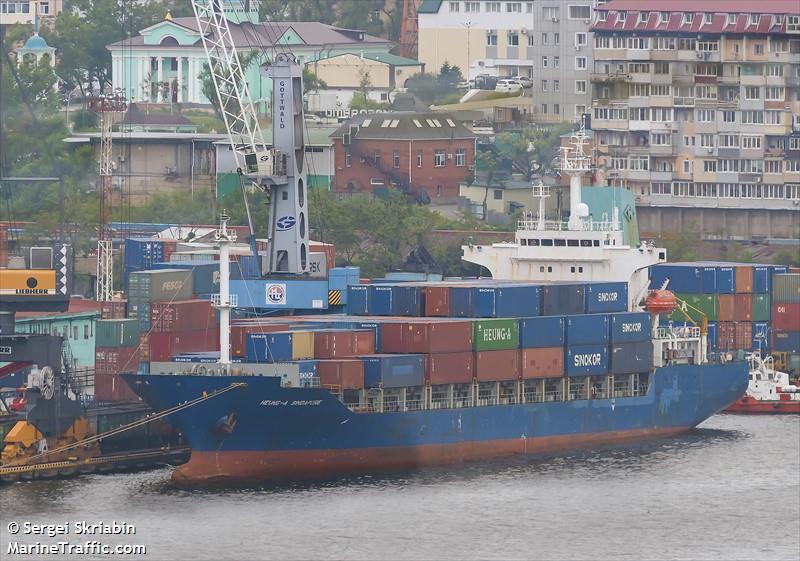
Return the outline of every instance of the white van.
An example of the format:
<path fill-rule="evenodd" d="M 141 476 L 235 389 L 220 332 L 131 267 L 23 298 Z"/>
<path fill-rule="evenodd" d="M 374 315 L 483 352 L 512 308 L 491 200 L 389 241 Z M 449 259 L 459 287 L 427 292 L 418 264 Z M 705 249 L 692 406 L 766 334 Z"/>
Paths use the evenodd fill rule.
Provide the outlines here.
<path fill-rule="evenodd" d="M 522 85 L 515 80 L 511 79 L 501 79 L 496 83 L 495 91 L 500 92 L 510 93 L 515 92 L 522 90 Z"/>

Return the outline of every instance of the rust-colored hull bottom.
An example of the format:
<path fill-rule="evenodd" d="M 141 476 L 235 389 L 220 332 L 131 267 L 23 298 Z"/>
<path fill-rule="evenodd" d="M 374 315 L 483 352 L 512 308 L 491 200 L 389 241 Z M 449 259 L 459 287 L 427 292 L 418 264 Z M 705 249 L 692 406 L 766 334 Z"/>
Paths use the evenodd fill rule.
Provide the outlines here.
<path fill-rule="evenodd" d="M 588 434 L 469 442 L 440 445 L 423 445 L 415 447 L 390 447 L 355 449 L 299 451 L 241 451 L 207 452 L 193 451 L 189 462 L 176 469 L 172 476 L 174 482 L 186 484 L 204 484 L 246 481 L 283 481 L 319 478 L 342 474 L 411 469 L 424 466 L 453 464 L 468 461 L 524 454 L 543 454 L 660 437 L 669 437 L 688 431 L 691 427 L 664 429 L 640 429 Z"/>
<path fill-rule="evenodd" d="M 796 400 L 791 401 L 769 400 L 759 400 L 749 397 L 744 397 L 733 404 L 723 411 L 731 413 L 756 414 L 800 414 L 800 401 Z"/>

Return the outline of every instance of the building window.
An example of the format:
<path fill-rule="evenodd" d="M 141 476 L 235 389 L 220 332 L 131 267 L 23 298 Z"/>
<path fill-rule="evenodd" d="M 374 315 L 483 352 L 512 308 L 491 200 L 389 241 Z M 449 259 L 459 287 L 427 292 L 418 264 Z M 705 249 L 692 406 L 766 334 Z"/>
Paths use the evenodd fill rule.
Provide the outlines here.
<path fill-rule="evenodd" d="M 764 44 L 762 43 L 755 43 L 753 46 L 755 56 L 756 55 L 763 55 L 764 53 Z"/>
<path fill-rule="evenodd" d="M 583 32 L 577 32 L 579 33 L 575 33 L 575 45 L 579 47 L 586 46 L 587 44 L 587 34 Z"/>
<path fill-rule="evenodd" d="M 547 45 L 548 43 L 548 34 L 546 33 L 542 33 L 542 45 Z"/>
<path fill-rule="evenodd" d="M 735 25 L 736 23 L 737 18 L 737 14 L 733 13 L 729 13 L 727 17 L 727 24 L 730 25 Z"/>
<path fill-rule="evenodd" d="M 686 24 L 691 24 L 693 21 L 694 17 L 694 13 L 690 12 L 687 12 L 683 14 L 683 23 Z"/>
<path fill-rule="evenodd" d="M 423 151 L 419 150 L 417 154 L 417 166 L 418 168 L 422 168 L 423 164 Z"/>
<path fill-rule="evenodd" d="M 377 167 L 381 166 L 380 165 L 381 155 L 379 150 L 374 150 L 373 155 L 373 164 Z"/>
<path fill-rule="evenodd" d="M 715 118 L 715 110 L 711 109 L 702 109 L 696 111 L 696 122 L 714 122 Z"/>
<path fill-rule="evenodd" d="M 486 37 L 486 41 L 487 46 L 497 46 L 498 42 L 497 41 L 497 35 L 495 34 L 488 34 Z"/>
<path fill-rule="evenodd" d="M 653 45 L 655 50 L 675 50 L 675 39 L 672 37 L 656 37 L 652 39 L 654 41 Z"/>
<path fill-rule="evenodd" d="M 587 66 L 587 57 L 586 57 L 580 56 L 582 57 L 575 57 L 575 69 L 578 70 L 586 70 Z"/>
<path fill-rule="evenodd" d="M 49 14 L 49 3 L 47 2 L 41 2 L 39 5 L 39 12 L 41 15 L 45 15 Z"/>
<path fill-rule="evenodd" d="M 704 13 L 704 24 L 711 24 L 713 20 L 713 14 L 711 13 Z"/>
<path fill-rule="evenodd" d="M 633 37 L 628 39 L 628 48 L 631 49 L 641 50 L 645 50 L 650 48 L 650 38 L 644 37 Z"/>
<path fill-rule="evenodd" d="M 557 20 L 559 17 L 559 7 L 543 7 L 543 18 L 546 20 Z"/>
<path fill-rule="evenodd" d="M 499 13 L 500 11 L 500 2 L 494 1 L 489 1 L 491 2 L 486 2 L 486 12 L 493 13 Z"/>
<path fill-rule="evenodd" d="M 647 22 L 649 18 L 649 12 L 645 11 L 641 11 L 640 13 L 639 11 L 639 23 L 642 24 L 648 23 Z"/>
<path fill-rule="evenodd" d="M 455 154 L 455 163 L 456 167 L 465 167 L 466 163 L 466 148 L 457 148 Z"/>
<path fill-rule="evenodd" d="M 434 167 L 445 167 L 445 151 L 442 149 L 436 149 L 434 155 Z"/>
<path fill-rule="evenodd" d="M 764 124 L 764 116 L 763 111 L 742 111 L 741 114 L 742 117 L 741 122 L 744 124 Z"/>
<path fill-rule="evenodd" d="M 760 100 L 760 88 L 757 86 L 746 86 L 745 89 L 745 100 Z"/>
<path fill-rule="evenodd" d="M 502 200 L 503 196 L 503 191 L 500 189 L 494 189 L 493 194 L 493 199 L 496 200 Z"/>
<path fill-rule="evenodd" d="M 598 11 L 597 14 L 597 18 L 599 22 L 603 22 L 607 21 L 607 17 L 608 13 L 607 11 Z"/>
<path fill-rule="evenodd" d="M 535 42 L 534 37 L 532 34 L 528 34 L 527 39 L 527 45 L 530 47 L 535 46 Z"/>
<path fill-rule="evenodd" d="M 526 5 L 526 13 L 532 14 L 534 9 L 534 3 L 532 2 L 527 2 Z"/>
<path fill-rule="evenodd" d="M 800 15 L 787 15 L 787 32 L 800 32 Z"/>
<path fill-rule="evenodd" d="M 400 166 L 400 154 L 399 150 L 394 150 L 393 153 L 393 167 L 395 168 L 399 168 Z"/>
<path fill-rule="evenodd" d="M 548 57 L 546 56 L 542 56 L 542 68 L 548 68 Z"/>
<path fill-rule="evenodd" d="M 73 340 L 77 340 L 78 338 L 78 326 L 72 326 L 72 338 Z"/>
<path fill-rule="evenodd" d="M 730 123 L 736 122 L 735 121 L 736 112 L 732 110 L 727 110 L 722 112 L 723 116 L 723 122 Z"/>
<path fill-rule="evenodd" d="M 749 20 L 749 24 L 752 25 L 758 25 L 760 21 L 760 15 L 758 14 L 750 14 Z"/>
<path fill-rule="evenodd" d="M 553 41 L 554 45 L 559 45 L 560 43 L 560 33 L 554 33 L 553 36 Z"/>
<path fill-rule="evenodd" d="M 576 19 L 589 20 L 591 16 L 590 6 L 586 5 L 572 5 L 568 7 L 569 9 L 569 19 Z"/>
<path fill-rule="evenodd" d="M 84 326 L 84 333 L 83 338 L 86 339 L 84 340 L 89 339 L 89 325 L 87 324 L 85 325 Z"/>
<path fill-rule="evenodd" d="M 541 86 L 542 90 L 540 91 L 544 92 L 547 92 L 548 88 L 548 81 L 546 80 L 542 80 Z"/>
<path fill-rule="evenodd" d="M 382 186 L 386 183 L 385 182 L 383 178 L 370 178 L 370 185 L 375 186 Z"/>
<path fill-rule="evenodd" d="M 548 105 L 545 103 L 543 103 L 541 107 L 542 114 L 547 114 L 548 112 Z"/>
<path fill-rule="evenodd" d="M 586 105 L 582 105 L 578 104 L 580 105 L 575 105 L 575 116 L 581 116 L 586 113 Z"/>
<path fill-rule="evenodd" d="M 451 1 L 453 2 L 449 2 L 450 12 L 459 12 L 459 2 L 455 1 Z"/>
<path fill-rule="evenodd" d="M 553 68 L 557 69 L 560 68 L 560 56 L 554 56 L 553 59 Z"/>
<path fill-rule="evenodd" d="M 345 151 L 345 167 L 349 167 L 348 168 L 352 166 L 352 156 L 350 152 L 349 151 Z"/>
<path fill-rule="evenodd" d="M 553 113 L 556 115 L 560 115 L 560 104 L 554 104 L 553 109 Z"/>
<path fill-rule="evenodd" d="M 627 15 L 627 11 L 622 10 L 624 11 L 621 11 L 617 12 L 617 22 L 620 23 L 625 23 L 626 21 Z"/>
<path fill-rule="evenodd" d="M 554 80 L 553 83 L 553 88 L 554 92 L 560 92 L 560 80 Z"/>
<path fill-rule="evenodd" d="M 683 172 L 686 173 L 691 173 L 692 164 L 692 160 L 683 160 Z"/>
<path fill-rule="evenodd" d="M 575 83 L 575 93 L 581 94 L 585 94 L 587 92 L 586 81 L 584 80 L 576 80 Z"/>
<path fill-rule="evenodd" d="M 519 2 L 508 2 L 506 5 L 506 11 L 510 13 L 521 13 L 522 11 L 522 4 Z"/>
<path fill-rule="evenodd" d="M 511 46 L 519 46 L 519 37 L 518 33 L 512 32 L 514 33 L 508 33 L 508 45 Z"/>

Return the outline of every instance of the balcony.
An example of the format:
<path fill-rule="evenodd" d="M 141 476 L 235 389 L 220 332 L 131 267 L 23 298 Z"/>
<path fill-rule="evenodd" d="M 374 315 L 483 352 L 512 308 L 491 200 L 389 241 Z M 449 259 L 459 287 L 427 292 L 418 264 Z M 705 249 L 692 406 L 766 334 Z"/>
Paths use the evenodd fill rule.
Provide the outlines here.
<path fill-rule="evenodd" d="M 650 181 L 661 182 L 672 181 L 673 177 L 673 172 L 669 171 L 653 171 L 650 175 Z"/>
<path fill-rule="evenodd" d="M 627 60 L 651 60 L 651 49 L 626 49 L 626 56 Z"/>
<path fill-rule="evenodd" d="M 678 107 L 682 106 L 683 107 L 693 107 L 695 104 L 695 97 L 674 97 L 673 102 L 674 106 Z"/>
<path fill-rule="evenodd" d="M 625 82 L 629 80 L 631 74 L 625 73 L 619 73 L 615 72 L 611 73 L 590 73 L 590 82 Z"/>
<path fill-rule="evenodd" d="M 670 145 L 651 145 L 649 153 L 652 156 L 673 156 L 673 147 Z"/>

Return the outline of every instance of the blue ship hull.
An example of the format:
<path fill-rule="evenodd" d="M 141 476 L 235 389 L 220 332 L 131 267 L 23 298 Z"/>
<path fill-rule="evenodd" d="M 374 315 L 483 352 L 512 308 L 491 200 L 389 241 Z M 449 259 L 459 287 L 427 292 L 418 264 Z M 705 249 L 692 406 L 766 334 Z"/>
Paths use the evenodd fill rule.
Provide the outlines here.
<path fill-rule="evenodd" d="M 729 364 L 679 365 L 656 368 L 646 396 L 383 413 L 354 413 L 323 388 L 281 388 L 279 378 L 254 376 L 124 375 L 129 384 L 157 412 L 241 382 L 247 386 L 230 390 L 170 416 L 167 420 L 183 435 L 192 449 L 191 460 L 175 472 L 174 480 L 189 482 L 264 480 L 288 480 L 385 469 L 400 469 L 517 454 L 551 452 L 675 434 L 689 430 L 717 412 L 723 410 L 744 394 L 748 383 L 748 367 L 743 361 Z"/>

